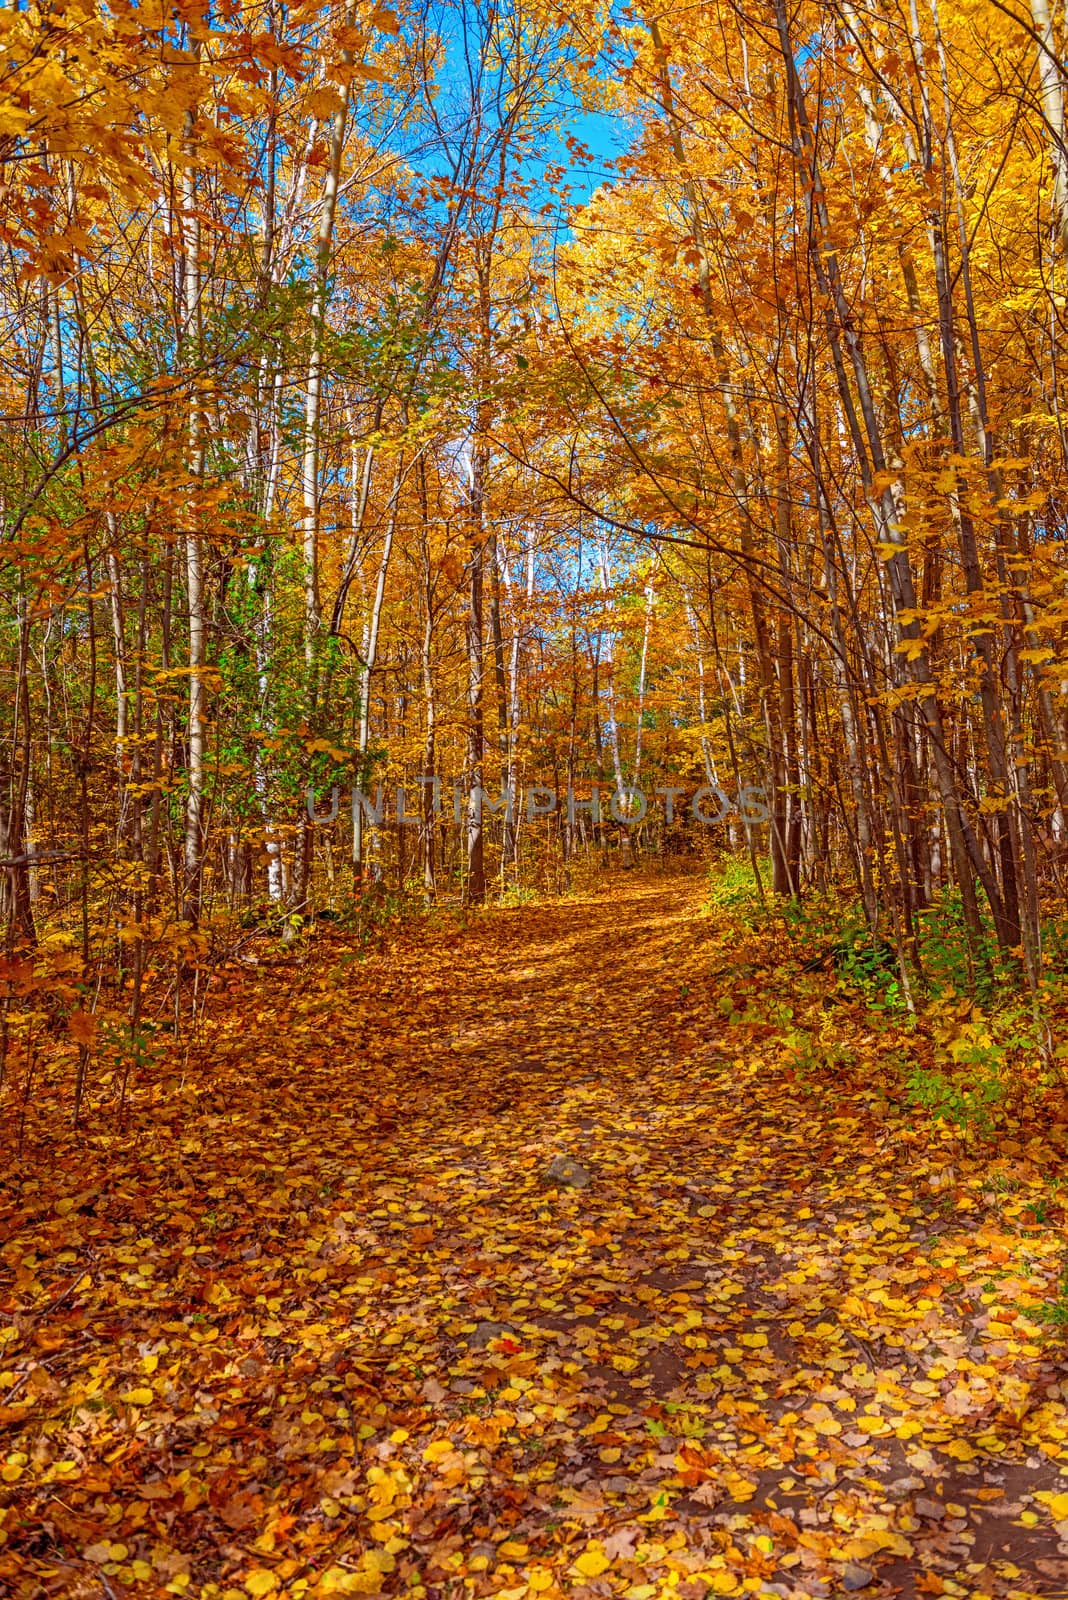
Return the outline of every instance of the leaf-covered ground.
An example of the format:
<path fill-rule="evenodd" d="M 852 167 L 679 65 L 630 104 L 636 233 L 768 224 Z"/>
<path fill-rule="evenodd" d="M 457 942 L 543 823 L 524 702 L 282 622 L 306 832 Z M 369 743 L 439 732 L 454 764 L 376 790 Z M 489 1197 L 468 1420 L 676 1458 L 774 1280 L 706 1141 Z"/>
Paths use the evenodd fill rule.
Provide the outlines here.
<path fill-rule="evenodd" d="M 759 1023 L 761 997 L 816 995 L 829 979 L 788 964 L 745 978 L 745 1024 L 725 1017 L 738 931 L 702 908 L 698 882 L 631 879 L 578 899 L 483 914 L 462 929 L 447 917 L 359 963 L 338 934 L 229 972 L 197 1049 L 138 1088 L 121 1131 L 105 1105 L 73 1136 L 42 1090 L 4 1187 L 0 1353 L 1 1592 L 14 1596 L 549 1596 L 697 1599 L 705 1594 L 1050 1596 L 1068 1587 L 1068 1379 L 1059 1344 L 1034 1316 L 1061 1269 L 1063 1215 L 1049 1199 L 1064 1130 L 1020 1128 L 972 1150 L 901 1114 L 879 1065 L 888 1044 L 846 1005 L 832 1019 L 852 1048 L 851 1063 L 819 1072 Z M 585 1189 L 546 1181 L 556 1156 L 580 1164 Z"/>

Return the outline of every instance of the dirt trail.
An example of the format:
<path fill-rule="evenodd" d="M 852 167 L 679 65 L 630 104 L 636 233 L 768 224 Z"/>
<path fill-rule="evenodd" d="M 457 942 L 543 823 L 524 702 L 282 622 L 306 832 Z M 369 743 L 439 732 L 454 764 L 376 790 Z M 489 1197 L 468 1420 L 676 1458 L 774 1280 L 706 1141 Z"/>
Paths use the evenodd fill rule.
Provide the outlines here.
<path fill-rule="evenodd" d="M 773 1053 L 722 1019 L 724 951 L 696 880 L 631 878 L 574 900 L 485 913 L 462 930 L 451 918 L 362 962 L 333 934 L 307 953 L 233 976 L 190 1063 L 140 1087 L 121 1133 L 100 1105 L 88 1136 L 62 1133 L 46 1093 L 35 1107 L 25 1159 L 4 1192 L 0 1439 L 6 1499 L 0 1592 L 24 1596 L 483 1595 L 697 1600 L 705 1594 L 1050 1596 L 1068 1587 L 1068 1421 L 1057 1354 L 1026 1316 L 1030 1234 L 982 1172 L 906 1138 L 862 1076 L 829 1084 L 774 1064 Z M 546 1181 L 558 1156 L 580 1164 L 581 1189 Z"/>

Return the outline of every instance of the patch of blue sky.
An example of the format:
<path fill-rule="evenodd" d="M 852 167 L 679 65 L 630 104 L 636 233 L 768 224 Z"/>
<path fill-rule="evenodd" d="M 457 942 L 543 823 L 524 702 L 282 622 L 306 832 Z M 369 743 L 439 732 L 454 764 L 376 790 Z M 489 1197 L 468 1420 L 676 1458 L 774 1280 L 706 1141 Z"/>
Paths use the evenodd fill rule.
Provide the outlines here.
<path fill-rule="evenodd" d="M 623 154 L 635 135 L 629 118 L 585 105 L 567 69 L 568 45 L 562 30 L 556 63 L 550 55 L 543 64 L 543 96 L 525 120 L 527 141 L 512 145 L 510 175 L 528 188 L 527 203 L 533 211 L 550 204 L 561 210 L 585 203 L 602 184 L 612 179 L 616 159 Z M 477 65 L 479 37 L 506 9 L 510 0 L 503 0 L 498 11 L 493 0 L 439 0 L 428 19 L 441 45 L 432 91 L 434 111 L 418 119 L 408 158 L 414 168 L 428 177 L 448 172 L 450 148 L 454 151 L 463 139 L 471 115 L 472 92 L 477 92 L 491 119 L 500 109 L 494 103 L 509 77 L 511 64 L 507 59 L 485 66 L 480 80 Z"/>
<path fill-rule="evenodd" d="M 583 204 L 602 184 L 612 181 L 615 171 L 614 163 L 625 153 L 634 136 L 634 127 L 630 120 L 616 113 L 587 110 L 577 106 L 564 110 L 551 142 L 557 147 L 548 154 L 548 161 L 555 161 L 567 168 L 566 182 L 573 203 Z M 568 148 L 567 137 L 576 142 L 586 154 Z"/>

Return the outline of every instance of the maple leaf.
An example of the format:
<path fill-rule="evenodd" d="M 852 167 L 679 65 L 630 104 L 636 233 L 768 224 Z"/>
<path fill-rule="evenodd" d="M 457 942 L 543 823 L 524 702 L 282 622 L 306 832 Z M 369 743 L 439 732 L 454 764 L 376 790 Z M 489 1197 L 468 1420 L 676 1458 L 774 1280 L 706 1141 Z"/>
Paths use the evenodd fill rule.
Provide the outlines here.
<path fill-rule="evenodd" d="M 78 1043 L 87 1047 L 92 1047 L 97 1037 L 98 1027 L 97 1019 L 90 1013 L 80 1009 L 69 1013 L 67 1019 L 67 1027 L 72 1038 Z"/>

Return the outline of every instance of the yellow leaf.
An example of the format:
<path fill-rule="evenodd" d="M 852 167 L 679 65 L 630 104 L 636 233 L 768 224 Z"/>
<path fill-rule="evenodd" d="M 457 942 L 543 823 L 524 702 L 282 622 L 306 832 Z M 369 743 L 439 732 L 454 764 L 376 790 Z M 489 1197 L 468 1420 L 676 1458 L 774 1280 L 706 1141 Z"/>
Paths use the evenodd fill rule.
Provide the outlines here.
<path fill-rule="evenodd" d="M 948 1445 L 944 1447 L 944 1453 L 957 1460 L 968 1461 L 975 1459 L 978 1453 L 965 1440 L 954 1440 Z"/>
<path fill-rule="evenodd" d="M 255 1569 L 244 1581 L 245 1588 L 252 1595 L 258 1597 L 265 1596 L 274 1592 L 278 1586 L 278 1580 L 275 1573 L 267 1569 Z"/>
<path fill-rule="evenodd" d="M 0 110 L 0 136 L 20 136 L 25 132 L 30 120 L 30 114 L 28 109 L 8 102 Z"/>
<path fill-rule="evenodd" d="M 146 1386 L 140 1386 L 120 1394 L 120 1398 L 128 1404 L 141 1407 L 150 1405 L 154 1398 L 153 1390 Z"/>
<path fill-rule="evenodd" d="M 842 1430 L 842 1425 L 823 1402 L 818 1402 L 806 1409 L 803 1415 L 817 1434 L 833 1436 L 840 1434 Z"/>
<path fill-rule="evenodd" d="M 584 1435 L 592 1436 L 604 1431 L 608 1428 L 612 1421 L 612 1417 L 607 1413 L 600 1413 L 595 1419 L 582 1430 Z"/>
<path fill-rule="evenodd" d="M 365 1590 L 367 1581 L 362 1575 L 338 1566 L 333 1566 L 324 1571 L 319 1581 L 318 1592 L 327 1595 L 343 1593 L 354 1593 L 360 1590 Z"/>
<path fill-rule="evenodd" d="M 859 1431 L 871 1435 L 884 1435 L 893 1432 L 890 1424 L 882 1417 L 867 1415 L 861 1415 L 856 1420 L 856 1425 Z"/>
<path fill-rule="evenodd" d="M 610 1568 L 611 1563 L 599 1542 L 592 1542 L 574 1563 L 574 1570 L 583 1576 L 591 1579 L 599 1577 Z"/>

